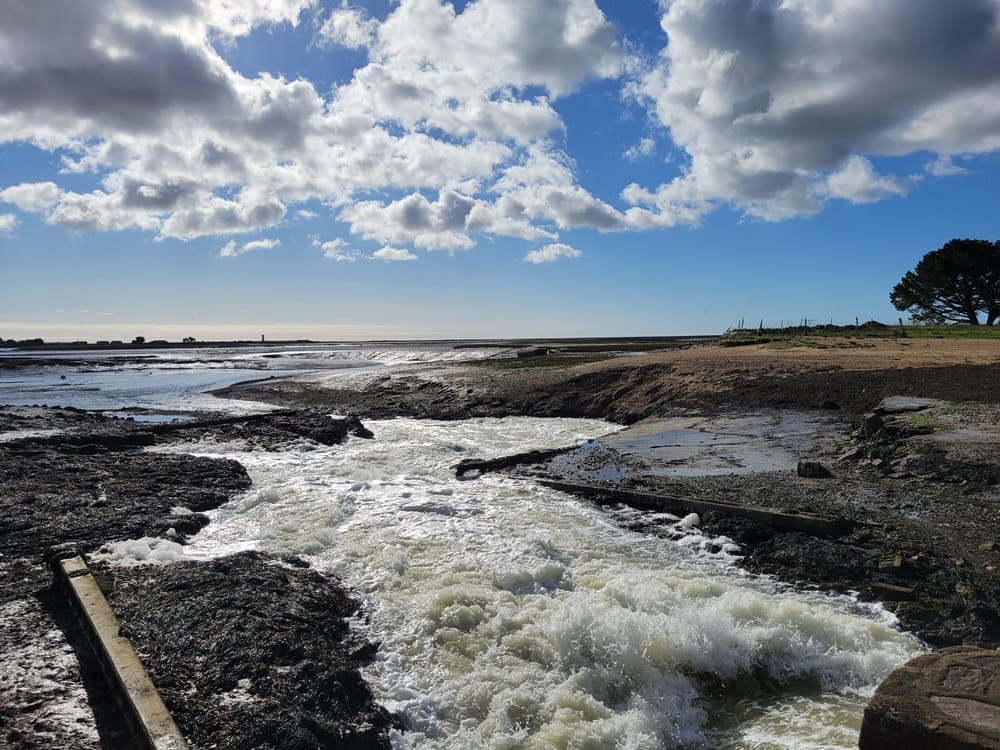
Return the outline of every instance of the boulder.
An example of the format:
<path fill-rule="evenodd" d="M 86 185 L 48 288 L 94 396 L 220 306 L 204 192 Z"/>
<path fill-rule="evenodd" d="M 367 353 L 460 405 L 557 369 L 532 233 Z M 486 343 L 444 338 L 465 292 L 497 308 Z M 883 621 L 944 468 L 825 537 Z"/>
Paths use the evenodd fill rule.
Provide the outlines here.
<path fill-rule="evenodd" d="M 881 415 L 875 412 L 871 412 L 863 415 L 861 423 L 861 433 L 863 437 L 870 438 L 878 433 L 884 427 L 885 423 Z"/>
<path fill-rule="evenodd" d="M 797 474 L 799 477 L 820 479 L 832 477 L 830 471 L 818 461 L 799 461 L 797 467 Z"/>
<path fill-rule="evenodd" d="M 1000 652 L 968 646 L 957 646 L 915 658 L 891 674 L 879 687 L 865 710 L 859 743 L 860 750 L 900 750 L 907 747 L 916 750 L 1000 750 Z"/>
<path fill-rule="evenodd" d="M 902 396 L 891 396 L 882 400 L 876 409 L 887 414 L 896 414 L 921 411 L 936 406 L 941 405 L 942 401 L 936 399 Z"/>

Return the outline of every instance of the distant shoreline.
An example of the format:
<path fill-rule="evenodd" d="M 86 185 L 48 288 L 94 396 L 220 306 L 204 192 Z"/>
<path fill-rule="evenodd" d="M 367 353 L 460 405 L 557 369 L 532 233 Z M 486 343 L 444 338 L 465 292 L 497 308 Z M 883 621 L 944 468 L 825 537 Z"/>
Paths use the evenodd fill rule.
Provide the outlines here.
<path fill-rule="evenodd" d="M 618 344 L 645 344 L 712 341 L 721 337 L 703 334 L 698 335 L 614 337 L 483 339 L 401 339 L 350 341 L 337 340 L 323 341 L 304 339 L 255 341 L 248 340 L 178 342 L 163 341 L 107 343 L 65 343 L 57 342 L 0 344 L 0 348 L 20 352 L 149 350 L 172 349 L 221 348 L 260 348 L 303 345 L 334 346 L 439 345 L 449 345 L 456 349 L 467 348 L 516 348 L 546 344 L 552 346 Z"/>

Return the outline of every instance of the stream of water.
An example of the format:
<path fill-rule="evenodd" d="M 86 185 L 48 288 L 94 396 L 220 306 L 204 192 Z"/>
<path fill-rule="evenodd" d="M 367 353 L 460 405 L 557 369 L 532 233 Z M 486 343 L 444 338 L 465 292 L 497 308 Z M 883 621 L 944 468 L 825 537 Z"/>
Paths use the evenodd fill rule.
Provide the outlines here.
<path fill-rule="evenodd" d="M 709 539 L 699 532 L 696 518 L 675 519 L 675 539 L 630 532 L 614 513 L 527 480 L 491 474 L 468 482 L 454 478 L 456 461 L 579 443 L 617 429 L 597 420 L 510 418 L 442 422 L 401 419 L 366 422 L 376 438 L 327 447 L 304 442 L 279 452 L 250 451 L 243 443 L 196 442 L 154 449 L 229 457 L 246 465 L 254 487 L 210 515 L 212 522 L 185 547 L 165 540 L 140 539 L 108 546 L 106 555 L 124 564 L 215 556 L 246 549 L 293 553 L 340 577 L 365 605 L 357 626 L 382 647 L 365 673 L 379 702 L 403 717 L 408 731 L 392 735 L 396 749 L 580 750 L 703 747 L 751 750 L 853 748 L 866 698 L 887 673 L 921 651 L 920 643 L 896 630 L 888 612 L 841 595 L 796 591 L 773 580 L 746 574 L 735 565 L 726 539 Z M 101 384 L 102 405 L 130 406 L 128 368 L 117 382 L 109 370 Z M 193 380 L 172 379 L 177 396 L 150 399 L 163 409 L 198 401 Z M 57 373 L 37 373 L 41 385 L 56 388 Z"/>
<path fill-rule="evenodd" d="M 367 635 L 383 645 L 366 675 L 381 703 L 404 717 L 409 731 L 393 737 L 396 748 L 547 748 L 666 748 L 704 745 L 728 748 L 854 748 L 865 699 L 886 673 L 920 651 L 919 643 L 895 630 L 887 612 L 845 597 L 803 592 L 739 571 L 728 554 L 709 552 L 726 541 L 701 536 L 691 518 L 677 519 L 678 539 L 662 539 L 628 531 L 601 509 L 529 481 L 490 475 L 471 481 L 456 480 L 451 467 L 460 458 L 497 456 L 521 450 L 570 444 L 608 432 L 614 426 L 594 420 L 510 418 L 439 422 L 404 419 L 369 422 L 376 439 L 276 453 L 247 452 L 238 444 L 199 443 L 170 449 L 231 457 L 247 465 L 255 488 L 213 514 L 211 524 L 184 550 L 160 546 L 158 556 L 212 556 L 249 548 L 298 554 L 340 577 L 365 601 Z M 148 540 L 115 548 L 118 558 L 149 558 Z"/>

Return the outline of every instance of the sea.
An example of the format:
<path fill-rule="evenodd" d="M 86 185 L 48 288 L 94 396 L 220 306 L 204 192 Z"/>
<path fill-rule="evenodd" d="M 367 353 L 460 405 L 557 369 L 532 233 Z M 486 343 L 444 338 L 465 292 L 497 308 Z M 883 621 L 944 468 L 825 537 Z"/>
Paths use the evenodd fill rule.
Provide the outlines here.
<path fill-rule="evenodd" d="M 182 559 L 204 559 L 250 549 L 300 555 L 317 568 L 340 577 L 364 606 L 353 625 L 381 647 L 364 674 L 379 702 L 402 718 L 406 731 L 392 731 L 396 750 L 563 750 L 713 748 L 752 750 L 855 748 L 866 699 L 888 673 L 926 648 L 899 628 L 888 610 L 843 594 L 795 588 L 738 568 L 739 547 L 701 532 L 697 516 L 658 516 L 674 533 L 653 536 L 633 531 L 638 510 L 604 508 L 524 479 L 491 473 L 473 480 L 457 480 L 452 467 L 463 458 L 490 458 L 532 449 L 577 445 L 620 429 L 601 420 L 514 417 L 441 421 L 402 418 L 364 422 L 376 436 L 330 447 L 304 442 L 276 452 L 253 451 L 244 443 L 203 440 L 148 449 L 240 460 L 254 481 L 251 489 L 210 514 L 211 523 L 186 545 L 155 538 L 111 541 L 100 554 L 119 565 L 166 564 Z M 0 403 L 71 406 L 154 420 L 181 418 L 193 410 L 252 414 L 266 405 L 218 399 L 205 392 L 249 378 L 294 377 L 335 384 L 418 365 L 431 366 L 487 356 L 512 356 L 504 349 L 458 349 L 442 344 L 343 345 L 142 352 L 52 353 L 53 364 L 0 373 Z"/>

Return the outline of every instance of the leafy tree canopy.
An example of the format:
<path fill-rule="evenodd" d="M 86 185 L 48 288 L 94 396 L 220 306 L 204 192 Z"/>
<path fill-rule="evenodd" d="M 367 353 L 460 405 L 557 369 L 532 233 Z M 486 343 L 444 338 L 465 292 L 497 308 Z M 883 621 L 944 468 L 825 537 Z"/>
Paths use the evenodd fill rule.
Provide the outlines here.
<path fill-rule="evenodd" d="M 890 300 L 897 310 L 908 311 L 914 321 L 929 323 L 943 323 L 956 322 L 980 325 L 980 314 L 985 315 L 986 325 L 992 325 L 1000 319 L 1000 242 L 969 239 L 953 239 L 940 248 L 925 254 L 914 269 L 906 273 L 890 294 Z"/>

